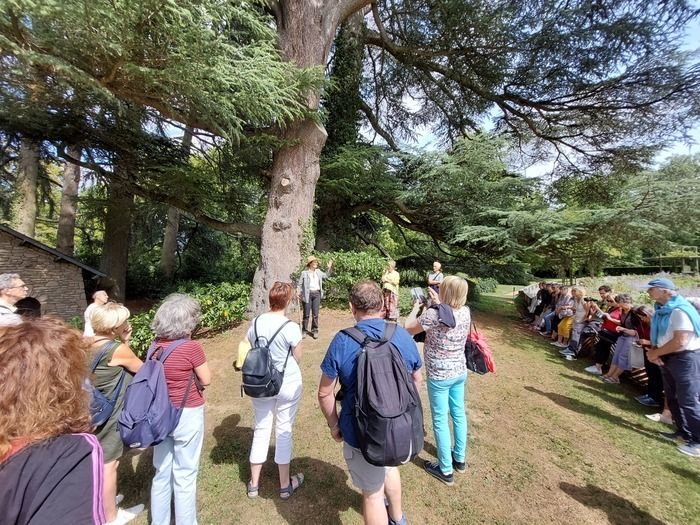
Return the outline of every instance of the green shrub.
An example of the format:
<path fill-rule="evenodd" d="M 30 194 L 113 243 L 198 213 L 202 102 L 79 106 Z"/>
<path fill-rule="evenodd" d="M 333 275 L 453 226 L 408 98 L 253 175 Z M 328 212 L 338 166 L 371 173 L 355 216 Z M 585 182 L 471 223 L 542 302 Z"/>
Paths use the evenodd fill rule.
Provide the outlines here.
<path fill-rule="evenodd" d="M 250 297 L 250 285 L 246 283 L 225 283 L 205 285 L 193 283 L 185 283 L 178 288 L 178 292 L 185 293 L 198 300 L 202 310 L 202 318 L 198 329 L 215 332 L 227 329 L 242 321 L 245 317 Z M 143 356 L 154 336 L 150 328 L 150 324 L 156 312 L 157 306 L 147 312 L 133 316 L 129 319 L 133 329 L 130 346 L 138 355 Z"/>
<path fill-rule="evenodd" d="M 485 278 L 479 278 L 476 283 L 476 286 L 480 294 L 487 293 L 495 292 L 499 284 L 497 280 L 491 277 L 487 277 Z"/>
<path fill-rule="evenodd" d="M 324 306 L 340 308 L 347 308 L 349 292 L 353 285 L 362 280 L 372 280 L 379 283 L 382 274 L 386 267 L 386 259 L 378 255 L 365 252 L 351 252 L 339 251 L 337 252 L 325 252 L 316 254 L 319 260 L 319 268 L 325 270 L 327 262 L 331 258 L 334 262 L 332 274 L 324 283 L 324 289 L 325 295 Z"/>

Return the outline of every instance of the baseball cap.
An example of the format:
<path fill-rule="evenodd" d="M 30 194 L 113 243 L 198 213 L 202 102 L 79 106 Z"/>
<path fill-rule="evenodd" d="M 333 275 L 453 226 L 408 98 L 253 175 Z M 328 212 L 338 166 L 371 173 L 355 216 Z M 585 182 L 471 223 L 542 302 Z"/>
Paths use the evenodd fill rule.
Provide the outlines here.
<path fill-rule="evenodd" d="M 665 278 L 655 278 L 648 282 L 649 283 L 641 288 L 648 289 L 652 287 L 671 290 L 675 290 L 677 289 L 673 282 L 669 279 Z"/>

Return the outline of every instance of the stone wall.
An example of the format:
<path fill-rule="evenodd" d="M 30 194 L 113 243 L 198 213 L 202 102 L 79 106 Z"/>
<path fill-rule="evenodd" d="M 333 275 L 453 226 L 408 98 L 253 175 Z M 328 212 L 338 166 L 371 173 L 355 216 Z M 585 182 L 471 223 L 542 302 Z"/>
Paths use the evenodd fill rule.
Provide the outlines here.
<path fill-rule="evenodd" d="M 18 273 L 26 284 L 30 287 L 30 295 L 41 302 L 43 315 L 54 315 L 66 320 L 76 316 L 82 316 L 87 304 L 81 268 L 63 260 L 58 260 L 51 254 L 29 244 L 23 244 L 22 241 L 0 230 L 0 273 Z"/>

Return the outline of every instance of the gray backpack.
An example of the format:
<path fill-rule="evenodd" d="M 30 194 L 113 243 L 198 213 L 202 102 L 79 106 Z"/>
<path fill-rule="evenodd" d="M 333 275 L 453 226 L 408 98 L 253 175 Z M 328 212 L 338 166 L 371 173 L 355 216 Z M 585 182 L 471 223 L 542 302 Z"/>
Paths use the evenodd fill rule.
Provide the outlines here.
<path fill-rule="evenodd" d="M 383 336 L 379 339 L 371 338 L 355 327 L 341 330 L 361 345 L 357 366 L 357 384 L 354 413 L 355 430 L 360 442 L 360 449 L 365 459 L 371 464 L 377 466 L 397 466 L 409 462 L 422 450 L 424 442 L 423 415 L 420 398 L 402 357 L 395 345 L 390 342 L 396 329 L 396 324 L 387 322 Z"/>

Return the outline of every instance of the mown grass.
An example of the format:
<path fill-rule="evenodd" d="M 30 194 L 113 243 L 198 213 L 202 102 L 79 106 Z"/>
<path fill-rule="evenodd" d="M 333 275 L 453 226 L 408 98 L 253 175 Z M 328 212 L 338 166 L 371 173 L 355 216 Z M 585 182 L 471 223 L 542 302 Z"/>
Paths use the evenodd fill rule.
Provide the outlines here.
<path fill-rule="evenodd" d="M 631 398 L 637 392 L 630 386 L 607 385 L 581 371 L 588 363 L 563 361 L 542 338 L 523 331 L 510 301 L 513 287 L 501 286 L 495 292 L 484 296 L 472 309 L 480 330 L 489 338 L 498 366 L 497 375 L 469 376 L 467 393 L 469 417 L 468 473 L 456 477 L 455 487 L 446 487 L 424 473 L 418 461 L 401 468 L 406 512 L 411 524 L 601 524 L 700 524 L 700 463 L 677 453 L 672 445 L 654 436 L 663 427 L 644 418 L 644 409 Z M 351 322 L 348 313 L 323 311 L 319 341 L 306 340 L 302 367 L 305 389 L 295 428 L 295 454 L 291 470 L 305 472 L 308 484 L 285 503 L 277 497 L 275 468 L 271 458 L 264 468 L 261 498 L 247 500 L 244 485 L 249 473 L 247 459 L 252 433 L 252 412 L 249 400 L 239 398 L 239 380 L 230 367 L 233 344 L 243 334 L 244 326 L 203 342 L 214 371 L 214 382 L 207 396 L 207 434 L 202 455 L 198 495 L 200 524 L 361 524 L 360 498 L 349 482 L 340 447 L 331 440 L 315 399 L 320 360 L 333 333 Z M 149 454 L 124 461 L 120 472 L 121 486 L 129 504 L 148 500 L 151 471 Z M 426 446 L 420 458 L 434 458 L 435 448 L 426 404 Z M 147 523 L 144 516 L 134 523 Z"/>

